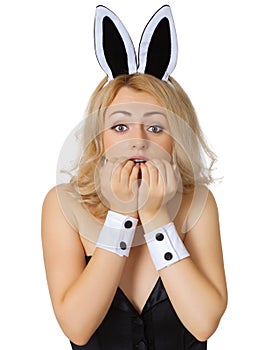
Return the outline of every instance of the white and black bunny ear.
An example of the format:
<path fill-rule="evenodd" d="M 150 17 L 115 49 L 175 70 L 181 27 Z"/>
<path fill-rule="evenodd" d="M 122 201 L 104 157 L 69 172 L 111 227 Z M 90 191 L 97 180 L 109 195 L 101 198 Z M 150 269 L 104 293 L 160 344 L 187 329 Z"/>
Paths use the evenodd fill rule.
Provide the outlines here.
<path fill-rule="evenodd" d="M 96 9 L 94 31 L 95 47 L 96 55 L 100 65 L 107 75 L 109 81 L 122 74 L 129 74 L 136 73 L 137 67 L 135 50 L 131 39 L 125 27 L 117 16 L 107 8 L 103 6 L 98 6 Z"/>
<path fill-rule="evenodd" d="M 170 7 L 165 5 L 155 13 L 145 28 L 143 32 L 139 47 L 139 63 L 138 72 L 143 73 L 150 74 L 160 79 L 167 81 L 169 76 L 173 71 L 176 65 L 178 52 L 178 47 L 175 26 Z"/>
<path fill-rule="evenodd" d="M 162 80 L 168 81 L 168 77 L 174 70 L 177 61 L 178 47 L 175 27 L 170 7 L 165 5 L 155 13 L 145 28 L 143 32 L 139 47 L 138 61 L 139 63 L 137 68 L 136 54 L 133 43 L 125 27 L 117 16 L 110 10 L 103 6 L 98 6 L 96 10 L 94 31 L 95 47 L 96 55 L 100 65 L 107 75 L 109 81 L 122 74 L 144 73 L 152 75 Z"/>

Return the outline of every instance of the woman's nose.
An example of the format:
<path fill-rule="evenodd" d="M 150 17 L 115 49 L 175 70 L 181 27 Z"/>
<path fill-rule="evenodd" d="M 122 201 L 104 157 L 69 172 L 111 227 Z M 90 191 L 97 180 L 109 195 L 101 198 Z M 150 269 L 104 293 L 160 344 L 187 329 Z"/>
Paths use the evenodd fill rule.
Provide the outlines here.
<path fill-rule="evenodd" d="M 134 128 L 132 135 L 131 145 L 132 147 L 133 148 L 137 150 L 145 149 L 147 146 L 147 139 L 146 139 L 144 130 L 142 125 L 136 125 Z"/>

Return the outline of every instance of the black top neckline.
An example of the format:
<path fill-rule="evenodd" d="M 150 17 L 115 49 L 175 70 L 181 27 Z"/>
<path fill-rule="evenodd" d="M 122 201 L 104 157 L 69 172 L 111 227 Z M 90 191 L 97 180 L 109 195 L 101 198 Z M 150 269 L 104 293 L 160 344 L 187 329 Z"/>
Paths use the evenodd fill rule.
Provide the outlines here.
<path fill-rule="evenodd" d="M 207 342 L 200 342 L 185 328 L 175 311 L 171 303 L 160 277 L 159 277 L 146 302 L 140 315 L 121 288 L 117 288 L 115 295 L 104 319 L 86 344 L 80 346 L 71 342 L 72 350 L 108 350 L 141 349 L 149 350 L 154 349 L 161 350 L 170 349 L 191 350 L 207 350 Z M 91 257 L 86 255 L 87 264 Z"/>

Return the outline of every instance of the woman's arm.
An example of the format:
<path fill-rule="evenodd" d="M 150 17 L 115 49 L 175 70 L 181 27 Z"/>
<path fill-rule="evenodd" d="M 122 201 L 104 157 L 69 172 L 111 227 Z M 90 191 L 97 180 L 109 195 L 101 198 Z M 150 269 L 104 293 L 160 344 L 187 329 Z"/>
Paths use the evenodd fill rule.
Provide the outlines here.
<path fill-rule="evenodd" d="M 215 331 L 224 312 L 227 304 L 227 293 L 219 228 L 218 212 L 215 200 L 210 191 L 206 189 L 208 195 L 203 197 L 205 206 L 197 222 L 186 234 L 184 244 L 188 253 L 182 247 L 183 243 L 178 243 L 182 250 L 183 256 L 191 255 L 170 265 L 167 263 L 164 268 L 158 267 L 159 272 L 175 311 L 188 330 L 198 339 L 204 341 Z M 149 186 L 149 191 L 145 204 L 139 211 L 139 216 L 143 226 L 147 239 L 151 239 L 149 232 L 153 236 L 157 229 L 161 228 L 168 224 L 171 220 L 165 205 L 176 191 L 176 182 L 170 163 L 156 160 L 142 165 L 142 177 Z M 157 252 L 153 251 L 154 245 L 147 241 L 154 262 L 158 260 Z M 140 196 L 146 195 L 145 188 L 140 185 Z M 187 209 L 188 221 L 191 214 Z M 185 202 L 191 202 L 187 198 Z M 176 227 L 180 225 L 175 222 Z M 191 206 L 186 203 L 186 207 Z M 159 243 L 155 243 L 157 248 Z"/>
<path fill-rule="evenodd" d="M 196 225 L 186 234 L 184 243 L 191 257 L 182 260 L 166 268 L 160 270 L 160 274 L 170 299 L 175 310 L 181 320 L 188 330 L 198 339 L 203 341 L 209 338 L 215 331 L 226 308 L 227 302 L 227 292 L 223 261 L 221 242 L 219 228 L 218 210 L 213 195 L 209 192 L 205 207 Z"/>
<path fill-rule="evenodd" d="M 44 201 L 42 215 L 42 238 L 44 258 L 49 290 L 55 314 L 58 321 L 63 331 L 70 340 L 79 345 L 82 345 L 86 343 L 103 320 L 110 306 L 119 283 L 126 260 L 127 259 L 97 247 L 89 263 L 86 267 L 85 264 L 85 254 L 79 236 L 67 221 L 63 214 L 58 201 L 56 188 L 54 188 L 47 195 Z"/>

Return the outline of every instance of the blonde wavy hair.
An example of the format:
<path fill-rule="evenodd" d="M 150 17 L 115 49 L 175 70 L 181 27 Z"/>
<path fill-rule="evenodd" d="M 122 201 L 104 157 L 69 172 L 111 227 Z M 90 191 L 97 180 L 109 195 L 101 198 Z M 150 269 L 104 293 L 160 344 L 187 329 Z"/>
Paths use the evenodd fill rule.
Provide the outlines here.
<path fill-rule="evenodd" d="M 97 168 L 102 158 L 104 151 L 101 133 L 103 131 L 104 117 L 104 110 L 110 105 L 121 88 L 126 87 L 133 89 L 136 91 L 148 93 L 153 96 L 166 111 L 167 118 L 169 123 L 171 135 L 174 139 L 172 150 L 172 162 L 175 163 L 182 179 L 182 189 L 184 193 L 192 190 L 197 185 L 208 185 L 213 182 L 212 171 L 213 165 L 216 159 L 215 154 L 211 151 L 206 142 L 201 129 L 193 106 L 189 98 L 180 85 L 170 76 L 169 83 L 160 80 L 150 75 L 144 74 L 133 74 L 129 75 L 120 75 L 107 84 L 107 78 L 103 79 L 97 87 L 91 97 L 86 112 L 86 119 L 84 131 L 84 150 L 78 166 L 77 173 L 70 181 L 91 213 L 100 219 L 105 218 L 108 209 L 101 200 L 98 194 L 97 181 L 94 180 L 97 175 Z M 208 158 L 208 167 L 205 159 Z"/>

